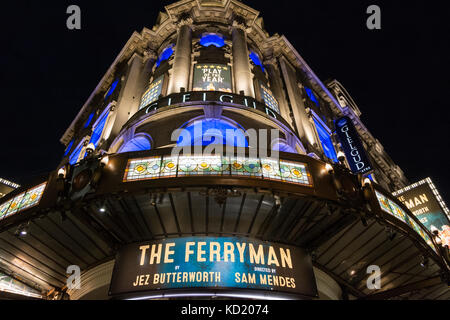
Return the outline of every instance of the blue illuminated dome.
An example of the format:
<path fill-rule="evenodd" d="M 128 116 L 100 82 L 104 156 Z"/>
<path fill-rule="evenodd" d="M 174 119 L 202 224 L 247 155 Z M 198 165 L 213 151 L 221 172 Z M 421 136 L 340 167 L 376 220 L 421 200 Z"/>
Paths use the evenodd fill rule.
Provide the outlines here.
<path fill-rule="evenodd" d="M 205 47 L 209 47 L 209 46 L 213 45 L 219 48 L 223 47 L 225 44 L 223 37 L 221 35 L 213 33 L 207 33 L 209 34 L 204 34 L 200 40 L 200 44 Z"/>

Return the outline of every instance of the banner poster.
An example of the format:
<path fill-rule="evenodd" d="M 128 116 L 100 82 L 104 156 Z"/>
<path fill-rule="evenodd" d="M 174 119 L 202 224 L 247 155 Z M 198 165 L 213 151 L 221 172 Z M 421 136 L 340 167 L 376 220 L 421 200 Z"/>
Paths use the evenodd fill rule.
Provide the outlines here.
<path fill-rule="evenodd" d="M 355 174 L 364 174 L 368 173 L 373 170 L 373 168 L 369 160 L 366 152 L 360 138 L 358 133 L 352 121 L 349 117 L 343 117 L 335 121 L 335 125 L 336 133 L 341 144 L 352 172 Z"/>
<path fill-rule="evenodd" d="M 432 179 L 428 178 L 394 193 L 395 196 L 416 216 L 417 216 L 421 223 L 431 232 L 431 227 L 433 226 L 439 230 L 439 235 L 442 241 L 443 245 L 448 245 L 450 248 L 450 222 L 447 214 L 448 210 L 445 204 L 431 180 Z"/>
<path fill-rule="evenodd" d="M 232 92 L 231 77 L 231 73 L 230 66 L 221 64 L 214 64 L 210 63 L 208 64 L 197 64 L 194 66 L 194 70 L 193 91 L 218 91 L 230 93 Z"/>
<path fill-rule="evenodd" d="M 110 289 L 110 295 L 119 295 L 123 294 L 175 289 L 215 290 L 226 289 L 248 289 L 287 293 L 310 297 L 317 297 L 317 290 L 314 275 L 310 259 L 300 248 L 238 237 L 189 237 L 160 240 L 128 245 L 120 250 L 116 258 Z"/>

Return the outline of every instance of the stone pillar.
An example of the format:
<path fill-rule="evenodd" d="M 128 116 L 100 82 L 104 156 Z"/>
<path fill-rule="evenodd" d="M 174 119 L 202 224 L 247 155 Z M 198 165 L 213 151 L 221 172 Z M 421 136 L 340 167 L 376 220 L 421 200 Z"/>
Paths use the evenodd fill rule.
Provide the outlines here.
<path fill-rule="evenodd" d="M 295 127 L 292 121 L 288 104 L 286 100 L 281 79 L 281 75 L 277 65 L 277 61 L 276 58 L 265 59 L 264 64 L 268 73 L 271 90 L 278 102 L 281 116 L 293 127 Z"/>
<path fill-rule="evenodd" d="M 178 24 L 179 28 L 172 71 L 169 82 L 168 89 L 168 94 L 180 92 L 180 88 L 184 88 L 188 91 L 189 85 L 189 78 L 191 66 L 192 38 L 192 32 L 191 25 L 193 21 L 191 18 L 183 18 Z"/>
<path fill-rule="evenodd" d="M 300 89 L 297 84 L 297 80 L 295 71 L 285 59 L 281 57 L 280 61 L 282 72 L 284 78 L 289 99 L 292 108 L 292 112 L 294 117 L 294 122 L 298 132 L 300 138 L 305 145 L 308 144 L 310 149 L 316 150 L 315 144 L 317 147 L 316 135 L 305 109 Z"/>
<path fill-rule="evenodd" d="M 138 110 L 142 93 L 143 93 L 142 89 L 145 85 L 145 81 L 149 79 L 144 79 L 143 76 L 144 72 L 143 58 L 135 53 L 128 62 L 128 69 L 126 74 L 122 79 L 122 87 L 112 119 L 112 125 L 110 129 L 110 134 L 106 137 L 106 133 L 109 128 L 105 128 L 105 139 L 109 138 L 112 142 L 120 131 L 122 127 Z"/>
<path fill-rule="evenodd" d="M 253 78 L 250 64 L 249 60 L 249 56 L 246 39 L 245 28 L 243 24 L 234 21 L 232 31 L 232 43 L 233 65 L 233 71 L 235 82 L 235 89 L 237 93 L 244 92 L 244 95 L 248 96 L 255 97 L 253 82 Z"/>

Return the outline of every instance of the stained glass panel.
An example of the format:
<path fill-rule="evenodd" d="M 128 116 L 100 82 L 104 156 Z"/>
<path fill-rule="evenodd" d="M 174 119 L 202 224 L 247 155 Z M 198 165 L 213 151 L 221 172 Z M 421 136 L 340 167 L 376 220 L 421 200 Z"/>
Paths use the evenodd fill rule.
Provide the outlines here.
<path fill-rule="evenodd" d="M 14 214 L 20 210 L 21 204 L 23 199 L 25 195 L 25 193 L 20 193 L 22 194 L 18 195 L 14 198 L 13 199 L 8 211 L 7 212 L 6 216 L 10 216 L 10 215 Z"/>
<path fill-rule="evenodd" d="M 152 158 L 138 159 L 129 161 L 125 174 L 124 181 L 128 181 L 143 180 L 159 178 L 160 174 L 161 164 L 161 157 L 150 157 Z"/>
<path fill-rule="evenodd" d="M 292 162 L 288 161 L 280 161 L 280 174 L 282 178 L 282 181 L 296 183 L 305 185 L 312 186 L 312 179 L 308 170 L 307 169 L 305 164 Z"/>
<path fill-rule="evenodd" d="M 46 182 L 32 189 L 27 191 L 23 200 L 20 206 L 20 210 L 24 210 L 28 208 L 30 208 L 38 204 L 39 203 L 41 199 L 46 186 Z"/>
<path fill-rule="evenodd" d="M 161 167 L 161 177 L 175 177 L 177 176 L 178 164 L 178 157 L 166 156 L 163 159 Z"/>
<path fill-rule="evenodd" d="M 230 162 L 231 172 L 232 175 L 243 176 L 258 177 L 262 177 L 261 165 L 259 159 L 255 158 L 250 158 L 232 157 Z"/>
<path fill-rule="evenodd" d="M 8 210 L 13 200 L 13 199 L 10 200 L 0 205 L 0 219 L 2 219 L 6 214 L 6 213 Z"/>
<path fill-rule="evenodd" d="M 132 160 L 129 161 L 124 177 L 124 182 L 150 179 L 202 175 L 211 175 L 222 176 L 226 175 L 239 176 L 250 178 L 261 178 L 305 185 L 310 187 L 313 185 L 311 176 L 305 164 L 286 161 L 280 161 L 280 164 L 277 160 L 240 157 L 206 156 L 187 155 L 178 157 L 167 156 L 161 161 L 161 157 L 155 157 Z"/>
<path fill-rule="evenodd" d="M 394 202 L 390 200 L 387 201 L 389 201 L 389 205 L 392 210 L 392 214 L 397 218 L 400 220 L 401 220 L 406 223 L 407 221 L 407 216 L 405 212 Z"/>
<path fill-rule="evenodd" d="M 179 156 L 179 165 L 178 176 L 197 175 L 222 175 L 224 167 L 222 163 L 222 156 Z"/>
<path fill-rule="evenodd" d="M 261 159 L 261 164 L 263 177 L 266 179 L 275 180 L 281 180 L 280 169 L 279 163 L 277 160 L 267 159 Z"/>

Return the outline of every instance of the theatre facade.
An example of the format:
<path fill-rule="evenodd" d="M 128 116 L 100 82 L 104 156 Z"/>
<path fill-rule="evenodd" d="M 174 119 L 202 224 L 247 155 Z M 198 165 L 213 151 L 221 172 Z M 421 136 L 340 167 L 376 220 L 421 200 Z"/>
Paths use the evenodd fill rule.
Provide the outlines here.
<path fill-rule="evenodd" d="M 410 185 L 405 175 L 361 121 L 361 111 L 346 89 L 337 80 L 322 82 L 284 35 L 268 35 L 259 12 L 236 0 L 183 0 L 164 7 L 153 27 L 132 35 L 61 139 L 66 148 L 60 164 L 55 170 L 20 187 L 0 199 L 0 273 L 22 285 L 37 299 L 171 299 L 193 297 L 288 299 L 450 299 L 448 246 L 438 233 L 423 224 L 403 201 L 391 194 Z M 21 292 L 8 290 L 5 284 L 3 292 L 14 295 Z"/>

